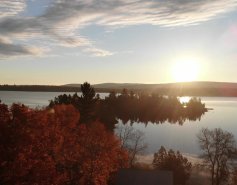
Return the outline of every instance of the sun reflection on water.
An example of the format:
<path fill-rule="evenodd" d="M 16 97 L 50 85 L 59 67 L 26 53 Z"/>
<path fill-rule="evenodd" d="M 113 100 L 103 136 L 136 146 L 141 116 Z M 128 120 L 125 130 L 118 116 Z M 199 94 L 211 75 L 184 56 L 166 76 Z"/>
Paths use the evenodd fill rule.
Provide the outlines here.
<path fill-rule="evenodd" d="M 180 104 L 181 103 L 188 103 L 191 98 L 192 97 L 186 96 L 182 96 L 184 97 L 179 97 Z"/>

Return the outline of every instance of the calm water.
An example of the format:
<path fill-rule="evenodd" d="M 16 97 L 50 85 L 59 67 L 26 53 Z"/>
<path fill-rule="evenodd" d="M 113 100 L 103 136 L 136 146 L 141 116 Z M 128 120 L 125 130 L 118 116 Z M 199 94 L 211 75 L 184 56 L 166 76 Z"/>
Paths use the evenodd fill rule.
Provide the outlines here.
<path fill-rule="evenodd" d="M 214 109 L 208 112 L 202 117 L 200 121 L 187 121 L 182 125 L 166 123 L 160 124 L 155 124 L 149 123 L 145 125 L 141 123 L 133 123 L 133 127 L 142 131 L 145 133 L 145 141 L 148 145 L 147 153 L 149 154 L 153 153 L 159 149 L 161 145 L 165 146 L 167 148 L 171 148 L 177 150 L 179 150 L 183 153 L 198 155 L 200 152 L 196 136 L 200 129 L 204 127 L 211 128 L 221 128 L 225 130 L 233 133 L 237 140 L 237 98 L 225 97 L 201 97 L 202 101 L 206 104 L 206 107 Z M 20 102 L 31 107 L 44 106 L 48 106 L 49 100 L 57 96 L 64 93 L 60 92 L 22 92 L 4 91 L 0 91 L 0 98 L 4 103 L 9 105 L 15 102 Z M 102 92 L 100 95 L 103 99 L 107 94 Z"/>
<path fill-rule="evenodd" d="M 73 94 L 75 93 L 61 92 L 32 92 L 14 91 L 0 91 L 0 100 L 2 100 L 2 102 L 8 105 L 10 105 L 13 103 L 22 103 L 32 108 L 38 107 L 36 106 L 43 107 L 49 105 L 49 101 L 53 99 L 57 96 L 63 94 Z M 104 98 L 109 93 L 99 93 L 101 98 Z M 79 96 L 82 93 L 78 93 Z"/>

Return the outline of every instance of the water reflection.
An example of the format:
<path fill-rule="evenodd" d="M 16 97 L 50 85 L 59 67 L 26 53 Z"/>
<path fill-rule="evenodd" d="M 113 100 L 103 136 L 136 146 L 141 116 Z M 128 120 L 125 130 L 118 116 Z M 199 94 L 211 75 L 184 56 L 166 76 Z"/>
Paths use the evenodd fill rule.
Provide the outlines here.
<path fill-rule="evenodd" d="M 108 129 L 113 130 L 116 123 L 120 120 L 125 124 L 130 121 L 131 124 L 135 122 L 141 122 L 145 124 L 149 122 L 156 124 L 159 124 L 167 122 L 174 124 L 177 123 L 181 125 L 187 120 L 194 120 L 192 121 L 200 120 L 202 116 L 207 110 L 205 106 L 199 98 L 191 98 L 187 103 L 181 103 L 177 97 L 171 96 L 162 96 L 158 94 L 152 94 L 138 93 L 128 92 L 125 88 L 120 95 L 115 93 L 116 92 L 112 92 L 103 99 L 93 93 L 91 97 L 91 95 L 85 93 L 90 91 L 85 91 L 82 97 L 76 93 L 72 95 L 62 94 L 50 101 L 49 107 L 60 104 L 71 104 L 75 106 L 79 111 L 81 116 L 80 122 L 85 123 L 89 122 L 94 119 L 94 120 L 98 120 L 105 124 Z M 186 97 L 183 101 L 188 99 Z"/>
<path fill-rule="evenodd" d="M 130 122 L 131 126 L 134 122 L 140 122 L 146 125 L 149 123 L 159 124 L 167 122 L 174 124 L 177 123 L 181 125 L 187 120 L 191 120 L 193 121 L 200 120 L 202 116 L 207 110 L 204 105 L 201 101 L 201 99 L 187 97 L 179 99 L 175 97 L 151 96 L 142 96 L 136 97 L 129 95 L 122 95 L 116 96 L 112 96 L 106 97 L 104 102 L 109 109 L 106 110 L 107 114 L 105 116 L 113 115 L 117 119 L 121 120 L 125 124 Z M 104 110 L 101 107 L 100 110 Z"/>
<path fill-rule="evenodd" d="M 192 97 L 186 96 L 182 96 L 184 97 L 179 97 L 179 99 L 180 103 L 184 104 L 189 102 L 191 98 Z"/>
<path fill-rule="evenodd" d="M 185 120 L 184 124 L 181 126 L 177 124 L 168 124 L 169 122 L 167 121 L 163 124 L 154 124 L 149 122 L 145 125 L 140 122 L 136 122 L 132 123 L 132 127 L 141 131 L 145 133 L 145 142 L 149 144 L 146 153 L 147 154 L 152 154 L 158 150 L 162 144 L 167 148 L 171 148 L 175 150 L 179 150 L 183 153 L 190 155 L 199 155 L 200 151 L 199 146 L 197 140 L 197 133 L 203 128 L 210 128 L 208 129 L 221 128 L 229 132 L 233 133 L 237 140 L 237 122 L 236 118 L 237 108 L 237 98 L 233 98 L 213 97 L 202 97 L 202 102 L 204 102 L 208 108 L 213 108 L 213 110 L 208 111 L 202 118 L 201 120 L 192 121 L 188 120 Z M 123 126 L 122 120 L 119 120 L 118 125 Z M 127 123 L 130 124 L 130 122 Z"/>

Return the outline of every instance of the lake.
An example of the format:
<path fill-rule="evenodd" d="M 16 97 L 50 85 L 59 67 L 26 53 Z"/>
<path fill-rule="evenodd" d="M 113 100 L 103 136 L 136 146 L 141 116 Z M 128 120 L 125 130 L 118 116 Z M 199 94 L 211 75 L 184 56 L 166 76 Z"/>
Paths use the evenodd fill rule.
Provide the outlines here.
<path fill-rule="evenodd" d="M 142 123 L 133 123 L 133 127 L 142 131 L 145 135 L 145 141 L 148 145 L 146 153 L 151 154 L 155 152 L 159 149 L 161 145 L 165 146 L 167 148 L 171 148 L 175 150 L 179 150 L 183 153 L 191 155 L 199 155 L 200 151 L 197 140 L 197 135 L 200 130 L 207 127 L 211 129 L 216 128 L 221 128 L 234 134 L 234 135 L 237 140 L 237 98 L 229 97 L 201 97 L 203 103 L 205 103 L 207 108 L 214 108 L 203 115 L 200 121 L 185 121 L 183 125 L 175 124 L 171 124 L 166 122 L 162 124 L 155 124 L 149 123 L 146 125 Z M 56 95 L 57 96 L 64 93 L 62 92 L 30 92 L 8 91 L 0 91 L 0 98 L 3 103 L 10 105 L 15 102 L 19 102 L 33 108 L 38 106 L 41 107 L 49 105 L 49 100 L 53 99 Z M 100 97 L 103 98 L 109 93 L 100 93 Z M 184 101 L 188 100 L 188 97 L 185 97 L 180 100 Z M 68 94 L 74 94 L 72 93 L 65 93 Z"/>

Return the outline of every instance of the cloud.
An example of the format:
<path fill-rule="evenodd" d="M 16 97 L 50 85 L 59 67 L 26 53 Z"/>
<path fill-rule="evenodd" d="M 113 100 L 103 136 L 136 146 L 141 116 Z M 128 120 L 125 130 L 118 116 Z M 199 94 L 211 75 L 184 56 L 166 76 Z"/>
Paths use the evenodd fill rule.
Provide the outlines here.
<path fill-rule="evenodd" d="M 0 38 L 0 58 L 2 59 L 10 57 L 22 56 L 29 55 L 41 55 L 43 53 L 43 49 L 35 47 L 32 47 L 20 45 L 14 44 L 7 38 Z"/>
<path fill-rule="evenodd" d="M 100 57 L 110 56 L 114 54 L 115 53 L 106 50 L 100 49 L 93 47 L 88 48 L 84 49 L 85 52 L 89 53 L 93 56 Z"/>
<path fill-rule="evenodd" d="M 26 6 L 26 1 L 24 0 L 1 0 L 0 5 L 0 18 L 2 18 L 8 16 L 12 16 L 16 15 L 24 10 Z"/>
<path fill-rule="evenodd" d="M 217 0 L 213 1 L 201 0 L 90 0 L 86 1 L 78 0 L 61 0 L 54 3 L 43 16 L 50 22 L 56 23 L 56 27 L 61 25 L 65 25 L 64 21 L 67 21 L 65 29 L 71 29 L 85 26 L 89 24 L 98 24 L 108 26 L 121 26 L 143 24 L 148 24 L 168 26 L 172 26 L 194 24 L 209 20 L 219 14 L 222 13 L 228 12 L 235 9 L 237 5 L 236 0 Z"/>
<path fill-rule="evenodd" d="M 6 18 L 1 21 L 0 22 L 0 34 L 6 36 L 14 36 L 17 38 L 25 37 L 34 36 L 38 33 L 38 34 L 42 34 L 42 26 L 39 20 L 35 18 L 21 18 L 9 17 L 11 18 Z"/>
<path fill-rule="evenodd" d="M 90 25 L 99 25 L 112 28 L 116 28 L 134 25 L 147 24 L 163 26 L 167 27 L 198 24 L 212 19 L 219 15 L 232 11 L 237 7 L 237 0 L 217 0 L 213 1 L 201 0 L 86 0 L 54 0 L 53 2 L 42 15 L 35 17 L 27 17 L 13 16 L 22 11 L 25 7 L 25 0 L 14 0 L 7 4 L 8 0 L 3 0 L 3 5 L 0 5 L 0 9 L 2 13 L 0 21 L 0 36 L 8 37 L 14 40 L 22 40 L 26 41 L 35 38 L 39 38 L 42 40 L 52 42 L 59 46 L 68 47 L 82 47 L 83 51 L 91 53 L 95 56 L 107 56 L 113 54 L 110 52 L 102 49 L 98 49 L 90 39 L 85 37 L 80 34 L 80 30 Z M 1 7 L 11 7 L 8 12 L 7 8 L 1 9 Z M 10 6 L 11 2 L 15 6 Z M 20 6 L 16 6 L 17 2 Z"/>

